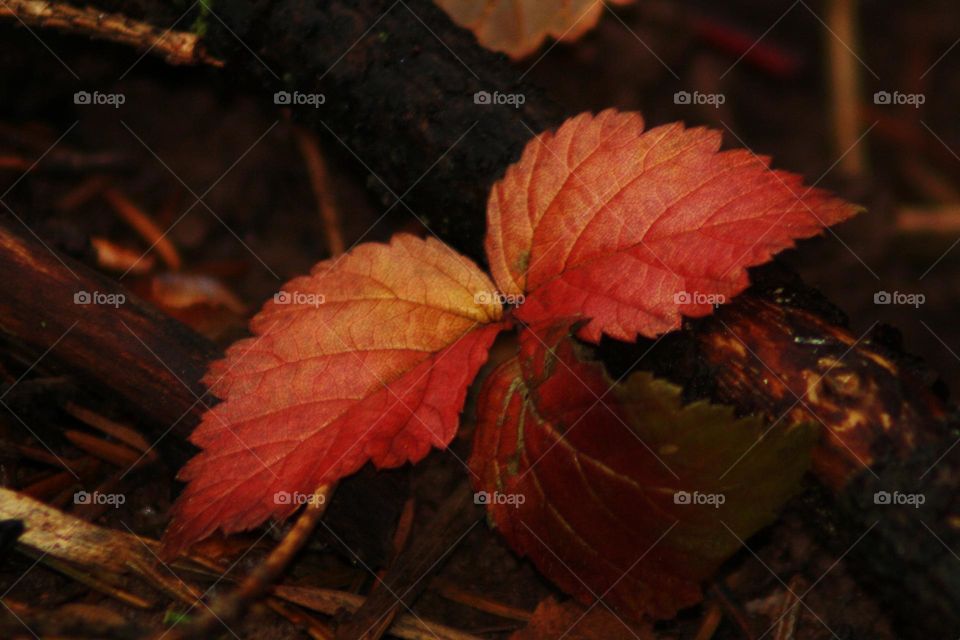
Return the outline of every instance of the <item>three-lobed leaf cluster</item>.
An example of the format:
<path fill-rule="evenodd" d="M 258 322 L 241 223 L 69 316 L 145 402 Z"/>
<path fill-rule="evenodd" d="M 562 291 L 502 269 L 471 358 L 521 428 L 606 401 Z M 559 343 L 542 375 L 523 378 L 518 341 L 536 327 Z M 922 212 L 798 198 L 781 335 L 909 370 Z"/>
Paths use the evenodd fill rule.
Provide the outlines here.
<path fill-rule="evenodd" d="M 673 124 L 646 130 L 638 113 L 582 114 L 534 140 L 490 192 L 486 249 L 492 277 L 440 241 L 398 234 L 389 244 L 362 244 L 340 258 L 319 262 L 309 275 L 290 280 L 250 323 L 252 336 L 234 344 L 203 380 L 221 403 L 206 413 L 190 439 L 203 450 L 179 474 L 188 484 L 176 504 L 165 539 L 167 553 L 174 553 L 220 529 L 227 534 L 291 515 L 317 486 L 348 476 L 369 461 L 382 468 L 420 461 L 432 447 L 445 448 L 455 435 L 466 393 L 498 332 L 521 324 L 521 353 L 492 374 L 481 393 L 477 439 L 471 463 L 485 492 L 519 492 L 527 498 L 520 508 L 491 505 L 491 513 L 511 544 L 566 590 L 584 597 L 609 591 L 624 611 L 666 616 L 699 597 L 697 584 L 737 547 L 738 541 L 769 521 L 802 472 L 810 433 L 800 428 L 757 443 L 761 431 L 755 421 L 736 420 L 728 409 L 703 405 L 682 407 L 676 388 L 642 374 L 612 386 L 599 365 L 584 358 L 569 333 L 590 344 L 605 335 L 629 341 L 679 328 L 682 316 L 702 316 L 748 287 L 747 268 L 855 213 L 858 209 L 817 189 L 804 189 L 798 176 L 769 169 L 769 160 L 743 150 L 720 152 L 720 134 Z M 722 509 L 673 503 L 676 491 L 711 491 L 726 495 Z M 749 464 L 734 464 L 741 453 L 755 446 Z M 645 557 L 634 557 L 648 541 L 652 549 Z M 762 488 L 755 480 L 780 478 Z"/>

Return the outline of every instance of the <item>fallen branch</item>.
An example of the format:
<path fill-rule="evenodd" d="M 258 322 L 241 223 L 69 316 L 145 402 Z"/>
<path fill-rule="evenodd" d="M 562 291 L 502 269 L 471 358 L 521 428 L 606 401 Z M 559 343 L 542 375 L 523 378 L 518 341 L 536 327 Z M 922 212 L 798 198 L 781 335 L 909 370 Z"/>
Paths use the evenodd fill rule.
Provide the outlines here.
<path fill-rule="evenodd" d="M 451 245 L 481 261 L 485 205 L 490 186 L 519 155 L 532 135 L 560 124 L 566 114 L 540 90 L 522 79 L 522 72 L 501 55 L 480 48 L 472 34 L 454 25 L 432 0 L 335 0 L 323 3 L 300 0 L 257 0 L 238 4 L 215 5 L 204 42 L 210 52 L 225 61 L 224 71 L 235 86 L 248 88 L 270 103 L 276 90 L 324 95 L 325 101 L 319 108 L 289 107 L 293 117 L 312 128 L 323 140 L 326 152 L 336 153 L 363 175 L 380 196 L 385 210 L 409 220 L 412 214 Z M 474 102 L 477 91 L 522 94 L 525 100 L 518 108 Z M 164 2 L 149 0 L 141 4 L 161 12 Z"/>
<path fill-rule="evenodd" d="M 122 532 L 102 528 L 66 514 L 41 502 L 5 488 L 0 488 L 0 520 L 20 520 L 24 526 L 24 531 L 17 543 L 43 558 L 48 555 L 58 561 L 81 567 L 95 575 L 116 576 L 133 573 L 154 587 L 183 602 L 194 603 L 199 596 L 186 584 L 160 572 L 156 566 L 156 555 L 159 545 L 154 541 Z M 117 598 L 117 591 L 105 589 L 106 594 Z M 129 605 L 135 602 L 130 598 L 120 598 Z"/>
<path fill-rule="evenodd" d="M 67 33 L 104 40 L 134 47 L 141 51 L 159 56 L 172 65 L 191 65 L 204 64 L 216 67 L 223 67 L 223 61 L 209 55 L 196 34 L 162 29 L 146 23 L 133 20 L 121 15 L 103 12 L 92 7 L 76 8 L 65 3 L 40 0 L 6 0 L 0 4 L 0 18 L 12 18 L 27 27 L 33 26 L 54 29 Z"/>
<path fill-rule="evenodd" d="M 129 605 L 145 608 L 152 604 L 118 588 L 109 581 L 129 573 L 185 604 L 196 605 L 199 596 L 193 587 L 156 569 L 156 556 L 161 544 L 156 540 L 96 526 L 11 490 L 0 488 L 0 520 L 22 521 L 24 530 L 18 542 L 21 551 L 34 558 L 40 558 L 54 568 Z M 240 609 L 268 591 L 273 597 L 332 616 L 342 610 L 355 611 L 365 603 L 364 596 L 333 590 L 288 586 L 269 587 L 306 539 L 324 510 L 326 500 L 306 509 L 283 542 L 229 594 L 213 603 L 197 621 L 185 627 L 177 627 L 163 635 L 167 638 L 189 637 L 207 627 L 206 618 L 218 623 L 211 612 L 228 615 L 223 621 L 235 619 Z M 408 640 L 480 640 L 475 636 L 407 614 L 399 616 L 390 629 L 392 634 Z M 179 559 L 191 564 L 191 569 L 209 572 L 222 570 L 214 562 L 199 556 Z M 316 493 L 329 499 L 329 490 L 322 488 Z M 232 583 L 232 579 L 213 574 L 217 578 Z"/>
<path fill-rule="evenodd" d="M 0 286 L 0 330 L 10 339 L 39 355 L 49 350 L 47 357 L 63 366 L 81 382 L 93 382 L 96 388 L 108 391 L 143 417 L 151 429 L 151 443 L 169 432 L 175 436 L 161 442 L 171 463 L 180 464 L 190 455 L 185 440 L 210 401 L 200 381 L 210 361 L 219 353 L 214 345 L 185 326 L 155 310 L 114 281 L 65 256 L 60 256 L 34 237 L 19 234 L 12 228 L 0 223 L 0 273 L 9 274 Z"/>
<path fill-rule="evenodd" d="M 821 301 L 795 286 L 754 286 L 754 295 L 744 296 L 695 325 L 696 343 L 704 377 L 709 376 L 715 399 L 737 405 L 742 411 L 764 415 L 773 428 L 784 429 L 802 421 L 822 426 L 824 433 L 813 459 L 814 472 L 824 489 L 810 491 L 803 499 L 811 531 L 851 566 L 858 580 L 883 602 L 903 638 L 935 638 L 945 629 L 960 628 L 960 568 L 954 550 L 960 547 L 960 505 L 955 488 L 960 466 L 956 456 L 947 456 L 955 444 L 960 423 L 943 399 L 930 390 L 930 375 L 901 351 L 895 342 L 871 331 L 859 336 L 825 318 Z M 921 504 L 897 503 L 895 496 L 923 496 Z"/>

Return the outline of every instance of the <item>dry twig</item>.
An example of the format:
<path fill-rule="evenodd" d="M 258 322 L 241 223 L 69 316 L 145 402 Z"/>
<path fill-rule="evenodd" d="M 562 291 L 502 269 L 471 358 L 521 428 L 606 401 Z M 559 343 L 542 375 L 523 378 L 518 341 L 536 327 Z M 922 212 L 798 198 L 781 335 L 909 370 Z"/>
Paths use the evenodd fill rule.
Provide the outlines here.
<path fill-rule="evenodd" d="M 342 609 L 353 613 L 366 601 L 363 596 L 335 590 L 284 586 L 278 586 L 274 590 L 275 595 L 295 604 L 332 616 Z M 411 614 L 399 614 L 390 629 L 391 634 L 407 640 L 479 640 L 477 637 L 439 624 L 433 623 Z"/>
<path fill-rule="evenodd" d="M 166 232 L 155 223 L 152 218 L 135 204 L 118 189 L 111 187 L 104 191 L 103 195 L 115 211 L 132 227 L 141 235 L 151 248 L 156 250 L 160 257 L 171 269 L 176 270 L 180 268 L 181 260 L 177 250 L 167 237 Z"/>
<path fill-rule="evenodd" d="M 205 64 L 215 67 L 223 67 L 222 61 L 208 55 L 196 34 L 169 30 L 162 30 L 149 24 L 133 20 L 121 15 L 102 12 L 92 7 L 78 8 L 62 3 L 37 0 L 6 0 L 0 4 L 0 17 L 11 17 L 28 27 L 33 26 L 56 29 L 65 32 L 133 46 L 140 50 L 158 55 L 170 64 L 179 65 Z"/>
<path fill-rule="evenodd" d="M 827 62 L 830 74 L 835 152 L 840 170 L 849 175 L 863 175 L 867 168 L 865 147 L 860 137 L 859 109 L 861 86 L 859 61 L 856 54 L 859 40 L 856 27 L 857 13 L 857 0 L 831 0 L 826 20 L 832 30 L 827 33 Z"/>
<path fill-rule="evenodd" d="M 316 198 L 319 211 L 324 223 L 328 246 L 331 255 L 335 257 L 343 253 L 345 249 L 345 245 L 340 228 L 340 217 L 331 186 L 326 165 L 315 136 L 306 130 L 297 128 L 296 135 L 298 145 L 306 163 L 308 170 L 312 189 Z"/>
<path fill-rule="evenodd" d="M 323 514 L 335 487 L 328 485 L 322 485 L 313 493 L 313 498 L 300 515 L 295 523 L 282 540 L 271 552 L 264 561 L 249 574 L 235 590 L 215 600 L 196 621 L 180 629 L 175 629 L 168 637 L 172 640 L 187 638 L 205 638 L 218 625 L 227 623 L 238 618 L 246 606 L 266 593 L 307 541 Z"/>

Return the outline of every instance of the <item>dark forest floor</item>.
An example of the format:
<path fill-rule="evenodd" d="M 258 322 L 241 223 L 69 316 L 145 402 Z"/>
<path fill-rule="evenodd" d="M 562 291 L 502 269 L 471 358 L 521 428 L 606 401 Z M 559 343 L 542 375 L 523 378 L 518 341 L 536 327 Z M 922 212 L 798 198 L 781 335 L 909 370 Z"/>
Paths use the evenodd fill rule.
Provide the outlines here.
<path fill-rule="evenodd" d="M 879 321 L 898 327 L 909 351 L 925 359 L 953 392 L 960 388 L 960 332 L 955 302 L 960 292 L 960 248 L 950 250 L 960 235 L 960 120 L 960 47 L 946 53 L 960 34 L 960 15 L 949 2 L 863 3 L 862 48 L 865 97 L 881 90 L 919 92 L 927 98 L 921 109 L 864 104 L 864 149 L 870 173 L 854 177 L 842 175 L 830 127 L 823 44 L 831 35 L 803 3 L 774 2 L 676 3 L 659 0 L 617 11 L 623 23 L 609 15 L 579 43 L 557 45 L 542 57 L 518 62 L 516 68 L 573 110 L 639 109 L 651 124 L 679 120 L 725 130 L 725 143 L 774 157 L 774 166 L 794 171 L 867 207 L 867 213 L 782 258 L 845 311 L 857 336 Z M 26 30 L 0 22 L 0 154 L 46 148 L 68 129 L 62 148 L 116 158 L 111 169 L 38 167 L 12 188 L 6 200 L 50 246 L 93 265 L 99 264 L 87 238 L 105 238 L 139 253 L 143 241 L 100 195 L 76 205 L 69 197 L 101 174 L 165 229 L 202 193 L 211 211 L 196 205 L 168 235 L 183 260 L 182 272 L 213 278 L 240 303 L 178 310 L 176 296 L 162 291 L 164 265 L 158 260 L 148 273 L 123 275 L 121 282 L 223 345 L 244 334 L 247 318 L 286 281 L 327 256 L 326 239 L 293 123 L 266 98 L 237 92 L 219 80 L 217 70 L 175 68 L 121 47 L 47 34 L 42 39 L 82 78 L 114 86 L 128 98 L 122 108 L 77 109 L 69 99 L 78 84 L 53 55 Z M 788 511 L 780 521 L 729 562 L 716 581 L 758 637 L 770 626 L 789 582 L 795 590 L 814 584 L 797 623 L 796 638 L 893 638 L 882 612 L 835 557 L 817 545 L 801 520 Z M 328 522 L 338 535 L 320 532 L 286 581 L 363 592 L 373 581 L 367 569 L 385 563 L 403 504 L 414 495 L 417 515 L 411 538 L 463 472 L 451 453 L 434 452 L 423 466 L 382 474 L 364 473 L 343 483 Z M 562 597 L 480 520 L 430 582 L 415 608 L 419 615 L 488 638 L 505 637 L 523 624 L 451 600 L 449 584 L 529 612 L 546 596 Z M 32 559 L 10 552 L 0 560 L 0 592 L 39 611 L 77 602 L 98 605 L 149 625 L 160 625 L 167 611 L 181 610 L 156 592 L 130 587 L 159 606 L 149 612 L 122 605 Z M 97 523 L 159 538 L 176 489 L 175 470 L 159 462 L 124 479 L 129 502 L 100 516 Z M 64 451 L 72 451 L 60 431 L 77 425 L 54 407 L 75 392 L 42 362 L 8 399 L 45 440 Z M 368 194 L 358 162 L 321 137 L 348 247 L 364 234 L 385 208 Z M 776 23 L 760 42 L 797 63 L 789 72 L 772 72 L 747 59 L 739 62 L 698 35 L 694 25 L 706 19 L 759 35 Z M 290 638 L 307 636 L 272 612 L 260 608 L 236 628 L 241 637 Z M 0 455 L 0 482 L 19 489 L 43 478 L 48 470 L 8 449 Z M 707 603 L 658 628 L 661 637 L 693 638 L 716 594 Z M 904 228 L 903 213 L 919 208 L 952 216 L 952 227 L 918 232 Z M 674 92 L 692 86 L 727 96 L 721 108 L 674 104 Z M 29 365 L 11 344 L 0 346 L 1 382 L 16 380 Z M 398 230 L 417 228 L 398 208 L 363 239 L 384 240 Z M 876 291 L 922 293 L 927 300 L 921 308 L 873 303 Z M 0 446 L 35 445 L 16 421 L 0 415 Z M 270 535 L 232 571 L 241 574 L 269 549 Z M 712 637 L 719 639 L 745 637 L 727 617 Z M 0 192 L 13 185 L 22 172 L 0 169 Z M 463 430 L 453 449 L 462 459 L 469 449 L 470 428 Z M 108 396 L 97 409 L 116 416 Z M 66 508 L 64 491 L 46 497 Z M 136 416 L 118 414 L 126 424 L 136 428 Z M 239 538 L 248 544 L 260 537 L 256 532 Z"/>

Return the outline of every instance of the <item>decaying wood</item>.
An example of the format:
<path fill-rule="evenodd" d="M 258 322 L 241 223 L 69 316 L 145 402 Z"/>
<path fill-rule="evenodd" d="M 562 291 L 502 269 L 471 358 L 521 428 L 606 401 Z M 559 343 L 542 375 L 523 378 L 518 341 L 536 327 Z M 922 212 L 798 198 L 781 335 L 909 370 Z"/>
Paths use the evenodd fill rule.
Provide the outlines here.
<path fill-rule="evenodd" d="M 8 489 L 0 488 L 0 520 L 17 520 L 23 522 L 23 532 L 17 545 L 28 556 L 39 559 L 83 582 L 131 606 L 148 607 L 151 603 L 118 588 L 113 582 L 120 576 L 131 574 L 193 608 L 198 602 L 199 595 L 195 589 L 156 564 L 161 543 L 152 539 L 97 526 L 66 514 L 43 503 Z M 210 607 L 214 612 L 229 616 L 220 620 L 232 620 L 237 612 L 230 606 L 248 604 L 250 598 L 268 590 L 287 560 L 296 552 L 296 544 L 304 541 L 303 537 L 293 536 L 243 580 L 238 590 Z M 361 596 L 334 590 L 279 585 L 271 590 L 273 597 L 333 616 L 341 610 L 354 611 L 363 606 L 365 599 Z M 414 640 L 437 638 L 444 640 L 478 640 L 475 636 L 414 616 L 401 614 L 392 624 L 390 632 L 398 637 Z M 176 627 L 163 637 L 190 637 L 203 628 L 201 621 L 209 617 L 219 624 L 216 616 L 208 615 L 185 627 Z M 218 573 L 220 568 L 209 560 L 198 555 L 179 559 L 193 568 Z M 323 508 L 308 509 L 306 518 L 317 518 Z M 297 526 L 310 529 L 302 515 Z M 0 615 L 0 631 L 9 622 Z"/>
<path fill-rule="evenodd" d="M 501 55 L 479 48 L 472 34 L 456 26 L 432 0 L 358 0 L 323 2 L 300 0 L 247 0 L 216 4 L 205 40 L 211 52 L 226 61 L 225 72 L 244 87 L 258 80 L 270 98 L 275 90 L 323 93 L 326 102 L 319 108 L 291 108 L 292 115 L 323 136 L 326 148 L 355 163 L 392 212 L 406 218 L 415 214 L 443 239 L 475 259 L 483 260 L 482 241 L 485 224 L 485 205 L 490 186 L 520 154 L 532 134 L 561 124 L 565 114 Z M 477 103 L 473 97 L 478 91 L 523 94 L 524 102 L 518 107 Z M 257 52 L 255 59 L 245 47 Z"/>
<path fill-rule="evenodd" d="M 37 637 L 48 638 L 88 638 L 134 640 L 146 637 L 149 632 L 146 628 L 129 621 L 121 614 L 107 607 L 80 603 L 72 603 L 58 607 L 52 611 L 46 608 L 40 608 L 4 597 L 4 607 L 0 607 L 0 637 L 13 639 Z"/>
<path fill-rule="evenodd" d="M 65 572 L 128 604 L 144 607 L 149 604 L 94 576 L 100 575 L 111 581 L 125 574 L 133 574 L 191 607 L 198 602 L 199 594 L 186 583 L 157 567 L 157 554 L 161 544 L 155 540 L 97 526 L 66 514 L 43 503 L 11 490 L 0 488 L 0 520 L 17 520 L 23 522 L 23 533 L 17 544 L 27 555 L 50 563 L 57 569 Z M 289 558 L 296 554 L 296 543 L 305 541 L 303 536 L 291 536 L 287 545 L 282 544 L 268 559 L 242 580 L 237 590 L 211 606 L 210 613 L 184 628 L 176 627 L 165 637 L 207 637 L 214 625 L 201 622 L 209 618 L 216 623 L 235 619 L 238 606 L 245 606 L 253 598 L 268 590 Z M 317 589 L 279 585 L 272 590 L 274 597 L 333 616 L 341 609 L 356 611 L 366 602 L 362 596 L 328 589 Z M 389 629 L 397 637 L 419 640 L 430 637 L 446 640 L 476 640 L 475 636 L 413 616 L 400 614 Z M 295 528 L 309 529 L 307 519 L 317 519 L 323 512 L 322 507 L 306 510 Z M 205 559 L 191 556 L 187 561 L 198 562 L 201 567 L 216 569 L 216 565 Z M 90 572 L 81 578 L 78 567 Z M 0 618 L 0 630 L 9 621 Z M 209 629 L 206 634 L 195 635 L 205 628 Z M 224 616 L 218 619 L 213 613 Z"/>
<path fill-rule="evenodd" d="M 845 328 L 826 322 L 822 316 L 792 305 L 789 297 L 777 298 L 744 295 L 736 304 L 720 308 L 714 316 L 698 325 L 698 342 L 721 398 L 749 412 L 765 415 L 772 425 L 810 422 L 824 426 L 825 433 L 814 457 L 814 471 L 821 480 L 839 492 L 850 480 L 891 456 L 908 457 L 917 446 L 939 442 L 946 433 L 944 421 L 946 406 L 913 371 L 906 370 L 889 347 L 876 343 L 869 331 L 858 337 Z"/>
<path fill-rule="evenodd" d="M 65 372 L 116 397 L 142 417 L 151 430 L 151 442 L 168 432 L 177 437 L 162 440 L 164 448 L 179 442 L 179 462 L 186 457 L 185 439 L 205 409 L 205 402 L 210 402 L 200 381 L 209 363 L 219 353 L 214 345 L 185 326 L 152 308 L 112 279 L 103 276 L 69 258 L 56 254 L 36 238 L 0 223 L 0 291 L 0 330 L 6 337 L 44 357 L 44 361 L 62 366 Z"/>
<path fill-rule="evenodd" d="M 456 26 L 432 0 L 336 0 L 328 2 L 305 0 L 225 0 L 211 4 L 203 42 L 210 54 L 224 62 L 224 73 L 234 85 L 254 92 L 266 104 L 273 104 L 275 91 L 322 94 L 325 102 L 317 107 L 290 105 L 290 114 L 322 137 L 325 152 L 334 153 L 367 177 L 368 185 L 382 197 L 383 209 L 406 219 L 414 215 L 450 244 L 475 259 L 483 261 L 484 209 L 490 186 L 520 154 L 531 135 L 559 125 L 566 114 L 502 55 L 479 48 L 473 34 Z M 161 26 L 186 23 L 197 17 L 163 0 L 103 0 L 95 4 Z M 520 107 L 475 103 L 474 94 L 481 91 L 523 95 Z"/>
<path fill-rule="evenodd" d="M 69 516 L 45 504 L 11 490 L 0 488 L 0 513 L 4 519 L 14 519 L 23 521 L 25 530 L 18 543 L 44 553 L 49 553 L 60 559 L 69 561 L 81 566 L 93 567 L 121 574 L 126 571 L 129 563 L 146 561 L 146 549 L 142 549 L 130 535 L 103 529 Z"/>
<path fill-rule="evenodd" d="M 220 68 L 222 61 L 208 54 L 196 34 L 157 28 L 150 24 L 130 19 L 122 15 L 107 13 L 91 7 L 76 8 L 66 3 L 41 0 L 6 0 L 0 4 L 0 18 L 14 19 L 26 26 L 56 29 L 63 32 L 105 40 L 135 47 L 140 50 L 160 56 L 167 62 L 174 65 L 188 65 L 205 64 Z"/>
<path fill-rule="evenodd" d="M 799 303 L 787 286 L 742 296 L 695 326 L 695 341 L 714 385 L 713 398 L 734 404 L 743 411 L 765 415 L 773 430 L 808 421 L 821 426 L 824 433 L 813 459 L 814 473 L 826 490 L 810 490 L 803 500 L 811 530 L 853 569 L 852 574 L 886 606 L 902 638 L 937 638 L 947 629 L 960 629 L 960 563 L 955 550 L 960 548 L 960 504 L 956 491 L 960 462 L 949 453 L 960 435 L 960 419 L 930 387 L 929 375 L 893 343 L 871 330 L 859 337 Z M 897 496 L 922 496 L 923 504 L 896 504 Z"/>
<path fill-rule="evenodd" d="M 158 569 L 156 561 L 159 546 L 156 542 L 120 531 L 101 528 L 69 515 L 22 494 L 0 487 L 0 520 L 20 520 L 24 525 L 24 531 L 17 544 L 43 556 L 48 555 L 57 560 L 81 567 L 96 574 L 118 576 L 131 573 L 182 602 L 192 604 L 199 597 L 187 585 Z"/>

